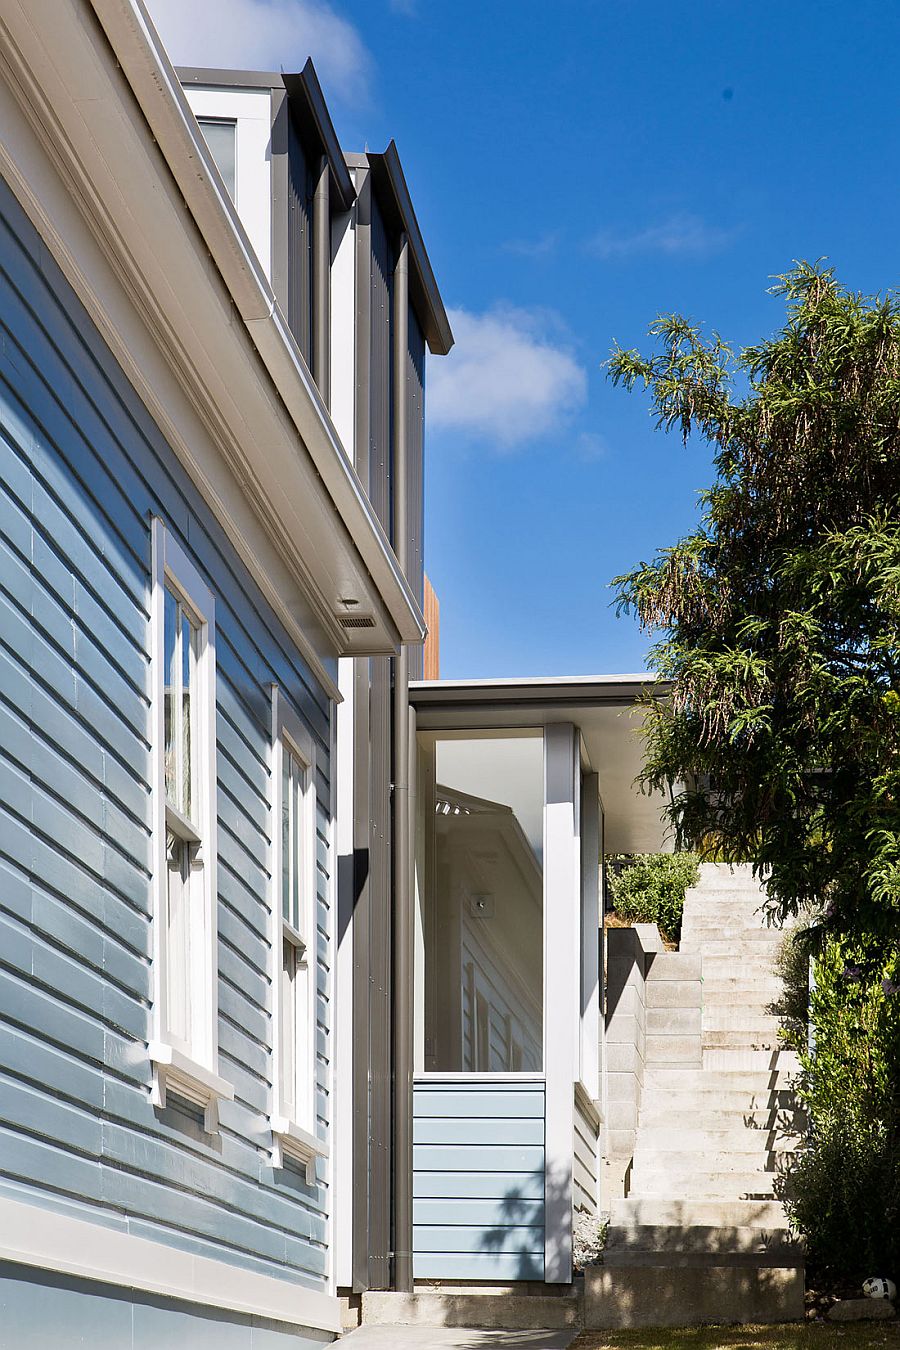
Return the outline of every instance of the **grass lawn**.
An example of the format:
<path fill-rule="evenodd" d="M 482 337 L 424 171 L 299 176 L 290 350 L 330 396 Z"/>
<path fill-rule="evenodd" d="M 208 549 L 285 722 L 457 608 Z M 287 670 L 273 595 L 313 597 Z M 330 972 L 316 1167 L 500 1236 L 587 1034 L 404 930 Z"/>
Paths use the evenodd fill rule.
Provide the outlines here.
<path fill-rule="evenodd" d="M 825 1324 L 816 1323 L 775 1326 L 711 1327 L 685 1329 L 653 1329 L 630 1331 L 600 1331 L 586 1332 L 574 1342 L 572 1350 L 886 1350 L 900 1350 L 900 1322 L 892 1323 Z"/>

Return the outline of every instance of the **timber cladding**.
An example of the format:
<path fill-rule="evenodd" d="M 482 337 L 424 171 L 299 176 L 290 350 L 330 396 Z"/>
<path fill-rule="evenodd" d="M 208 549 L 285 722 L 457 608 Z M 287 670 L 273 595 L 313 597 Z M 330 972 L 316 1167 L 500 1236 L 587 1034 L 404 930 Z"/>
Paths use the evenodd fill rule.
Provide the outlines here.
<path fill-rule="evenodd" d="M 414 1094 L 414 1278 L 500 1282 L 544 1279 L 545 1191 L 545 1092 L 543 1080 L 442 1079 L 438 1076 L 416 1079 Z"/>
<path fill-rule="evenodd" d="M 316 742 L 316 1110 L 318 1134 L 327 1143 L 330 1132 L 331 858 L 330 701 L 298 653 L 5 185 L 0 183 L 0 757 L 0 864 L 2 971 L 0 978 L 3 1174 L 12 1191 L 95 1219 L 102 1208 L 133 1234 L 318 1291 L 327 1287 L 330 1190 L 324 1164 L 312 1185 L 301 1172 L 274 1170 L 268 1160 L 271 1081 L 271 683 L 277 683 Z M 159 515 L 209 583 L 216 603 L 218 1035 L 220 1073 L 234 1086 L 234 1100 L 220 1103 L 220 1133 L 210 1136 L 187 1111 L 151 1107 L 148 1050 L 152 998 L 150 878 L 150 515 Z"/>

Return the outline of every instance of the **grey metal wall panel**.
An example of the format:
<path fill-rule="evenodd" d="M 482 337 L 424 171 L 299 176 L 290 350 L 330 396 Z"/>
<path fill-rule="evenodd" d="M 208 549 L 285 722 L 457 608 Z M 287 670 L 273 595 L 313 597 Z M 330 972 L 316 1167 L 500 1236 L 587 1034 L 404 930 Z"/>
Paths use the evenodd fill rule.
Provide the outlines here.
<path fill-rule="evenodd" d="M 288 324 L 311 371 L 313 364 L 312 335 L 313 331 L 312 236 L 312 207 L 314 184 L 310 163 L 299 130 L 289 116 L 287 140 L 287 203 L 288 207 L 287 310 Z"/>
<path fill-rule="evenodd" d="M 270 609 L 4 185 L 0 184 L 0 942 L 5 957 L 0 982 L 0 1155 L 5 1186 L 53 1205 L 61 1195 L 101 1221 L 124 1215 L 132 1232 L 321 1290 L 326 1277 L 329 1197 L 324 1165 L 312 1186 L 298 1173 L 275 1173 L 268 1162 L 271 1064 L 271 963 L 269 916 L 272 821 L 269 807 L 270 685 L 276 681 L 309 727 L 317 745 L 317 1131 L 330 1136 L 331 861 L 330 702 Z M 235 1101 L 221 1105 L 221 1134 L 209 1138 L 190 1117 L 150 1107 L 147 1050 L 152 995 L 149 848 L 149 610 L 151 513 L 161 514 L 208 582 L 216 598 L 219 887 L 219 1069 L 235 1085 Z"/>
<path fill-rule="evenodd" d="M 545 1094 L 541 1081 L 480 1082 L 475 1077 L 466 1080 L 430 1078 L 417 1081 L 414 1090 L 414 1272 L 416 1279 L 530 1280 L 544 1278 L 544 1170 Z"/>
<path fill-rule="evenodd" d="M 419 603 L 424 607 L 424 576 L 425 572 L 424 545 L 424 412 L 425 338 L 414 311 L 410 305 L 408 325 L 409 336 L 406 381 L 408 449 L 407 454 L 407 482 L 410 535 L 408 550 L 408 578 Z M 410 680 L 422 679 L 424 672 L 424 648 L 418 647 L 410 650 Z"/>
<path fill-rule="evenodd" d="M 371 289 L 370 312 L 371 332 L 369 386 L 370 415 L 369 436 L 369 496 L 376 513 L 389 536 L 393 539 L 392 504 L 392 304 L 394 253 L 377 200 L 373 198 L 371 205 Z"/>

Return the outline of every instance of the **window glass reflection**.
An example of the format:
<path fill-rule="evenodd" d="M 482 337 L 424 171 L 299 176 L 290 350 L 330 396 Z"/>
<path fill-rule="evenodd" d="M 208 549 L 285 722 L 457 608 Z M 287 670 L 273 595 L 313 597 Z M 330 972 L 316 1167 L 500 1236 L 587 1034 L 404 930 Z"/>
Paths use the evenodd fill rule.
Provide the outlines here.
<path fill-rule="evenodd" d="M 538 734 L 420 737 L 422 786 L 419 796 L 420 897 L 425 955 L 425 1069 L 432 1071 L 485 1073 L 541 1071 L 543 1064 L 543 740 Z"/>

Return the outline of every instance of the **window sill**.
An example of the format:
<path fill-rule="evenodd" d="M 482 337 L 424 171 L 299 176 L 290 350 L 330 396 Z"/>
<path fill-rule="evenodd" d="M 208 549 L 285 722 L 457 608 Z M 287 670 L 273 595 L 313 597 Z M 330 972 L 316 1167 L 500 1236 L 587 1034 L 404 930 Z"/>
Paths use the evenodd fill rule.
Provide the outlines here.
<path fill-rule="evenodd" d="M 166 1042 L 152 1041 L 149 1046 L 149 1057 L 153 1066 L 153 1080 L 150 1098 L 154 1106 L 165 1109 L 168 1092 L 204 1110 L 204 1128 L 209 1134 L 218 1133 L 218 1103 L 222 1100 L 233 1100 L 234 1090 L 230 1083 Z"/>
<path fill-rule="evenodd" d="M 315 1169 L 317 1158 L 329 1156 L 329 1147 L 313 1135 L 285 1117 L 274 1116 L 269 1119 L 273 1137 L 273 1145 L 271 1157 L 272 1165 L 277 1168 L 283 1167 L 286 1157 L 305 1165 L 307 1184 L 315 1184 L 316 1178 Z"/>

